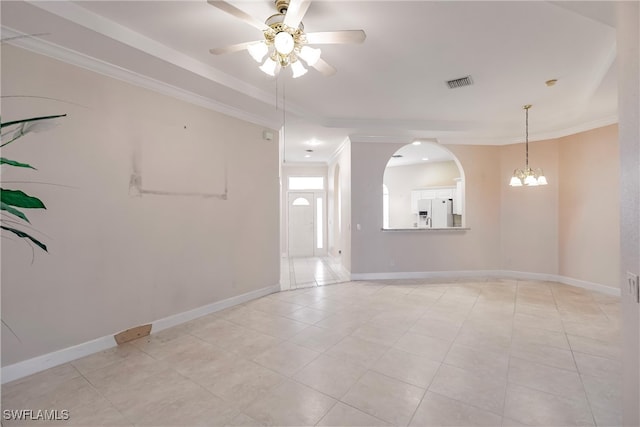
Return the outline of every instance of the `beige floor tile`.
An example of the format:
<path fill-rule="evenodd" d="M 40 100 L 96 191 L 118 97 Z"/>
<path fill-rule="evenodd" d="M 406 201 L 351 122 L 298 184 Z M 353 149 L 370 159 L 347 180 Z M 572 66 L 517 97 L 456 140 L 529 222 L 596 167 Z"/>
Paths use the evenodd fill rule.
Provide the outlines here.
<path fill-rule="evenodd" d="M 326 311 L 311 308 L 307 307 L 303 307 L 291 313 L 285 315 L 285 317 L 289 318 L 296 321 L 308 324 L 313 324 L 318 322 L 330 316 L 330 313 Z"/>
<path fill-rule="evenodd" d="M 365 323 L 360 326 L 349 335 L 383 345 L 391 346 L 401 338 L 404 334 L 404 329 L 393 329 L 376 325 L 372 323 Z"/>
<path fill-rule="evenodd" d="M 571 335 L 589 338 L 601 341 L 607 341 L 616 343 L 620 342 L 620 325 L 615 322 L 597 322 L 580 320 L 578 321 L 573 321 L 563 320 L 564 328 L 567 335 Z"/>
<path fill-rule="evenodd" d="M 241 408 L 247 405 L 257 398 L 268 393 L 275 387 L 284 381 L 285 378 L 281 375 L 254 362 L 244 359 L 239 358 L 230 361 L 215 372 L 211 372 L 209 375 L 200 377 L 196 381 L 204 386 L 207 390 L 224 399 L 227 403 Z"/>
<path fill-rule="evenodd" d="M 368 414 L 395 425 L 407 425 L 420 402 L 425 390 L 374 372 L 368 371 L 351 389 L 341 400 L 346 403 Z"/>
<path fill-rule="evenodd" d="M 252 329 L 277 338 L 284 339 L 288 339 L 310 326 L 307 324 L 283 317 L 277 317 L 252 326 Z"/>
<path fill-rule="evenodd" d="M 405 424 L 413 419 L 412 425 L 570 425 L 577 424 L 620 425 L 620 319 L 618 299 L 600 298 L 598 294 L 549 282 L 508 281 L 504 283 L 464 279 L 447 283 L 421 280 L 357 282 L 279 293 L 211 314 L 132 342 L 2 386 L 2 407 L 67 407 L 73 413 L 69 425 L 97 426 L 104 425 L 368 425 Z"/>
<path fill-rule="evenodd" d="M 575 371 L 561 369 L 539 364 L 525 360 L 512 357 L 509 364 L 509 374 L 508 378 L 510 383 L 518 384 L 524 386 L 537 390 L 562 396 L 577 396 L 584 395 L 584 389 L 579 374 Z"/>
<path fill-rule="evenodd" d="M 558 368 L 575 371 L 577 369 L 571 351 L 554 347 L 536 344 L 530 344 L 514 342 L 511 351 L 511 355 L 518 358 Z"/>
<path fill-rule="evenodd" d="M 408 332 L 395 343 L 394 347 L 404 351 L 418 356 L 422 356 L 437 362 L 441 362 L 445 357 L 451 344 L 447 341 L 432 337 Z"/>
<path fill-rule="evenodd" d="M 348 360 L 334 358 L 329 356 L 321 355 L 296 373 L 293 378 L 297 381 L 306 385 L 314 389 L 337 399 L 341 398 L 358 380 L 368 369 L 362 365 Z"/>
<path fill-rule="evenodd" d="M 259 426 L 263 426 L 266 424 L 261 423 L 254 419 L 243 413 L 240 413 L 234 417 L 231 421 L 226 424 L 225 423 L 225 427 L 248 427 Z"/>
<path fill-rule="evenodd" d="M 462 320 L 457 321 L 429 318 L 427 313 L 422 318 L 418 319 L 409 330 L 409 332 L 430 336 L 451 342 L 455 339 L 462 325 Z"/>
<path fill-rule="evenodd" d="M 438 371 L 428 390 L 434 392 L 490 412 L 502 414 L 506 383 L 506 377 L 495 377 L 491 375 L 471 370 L 463 369 L 443 364 Z"/>
<path fill-rule="evenodd" d="M 501 416 L 463 403 L 432 392 L 427 392 L 416 412 L 412 420 L 410 425 L 418 427 L 425 426 L 450 426 L 454 427 L 461 426 L 480 426 L 495 427 L 501 425 Z"/>
<path fill-rule="evenodd" d="M 121 362 L 112 364 L 100 369 L 89 372 L 84 376 L 91 384 L 108 397 L 141 382 L 145 382 L 148 378 L 166 373 L 171 370 L 168 364 L 162 361 L 156 360 L 144 353 L 139 353 L 127 358 Z"/>
<path fill-rule="evenodd" d="M 492 318 L 481 318 L 477 317 L 473 318 L 469 317 L 462 326 L 459 332 L 460 337 L 468 334 L 475 335 L 481 334 L 486 335 L 490 334 L 491 335 L 505 338 L 505 341 L 511 338 L 513 330 L 512 315 L 507 316 L 509 317 L 502 317 L 498 319 Z"/>
<path fill-rule="evenodd" d="M 320 353 L 290 342 L 285 342 L 264 352 L 253 358 L 253 361 L 263 366 L 286 376 L 291 376 L 303 367 L 319 356 Z"/>
<path fill-rule="evenodd" d="M 412 309 L 408 308 L 406 309 L 389 311 L 383 312 L 372 317 L 369 321 L 370 324 L 376 327 L 390 329 L 394 329 L 398 331 L 405 332 L 414 325 L 417 320 L 421 317 L 425 310 L 423 309 Z"/>
<path fill-rule="evenodd" d="M 205 341 L 223 349 L 225 351 L 234 353 L 243 357 L 250 358 L 280 343 L 283 340 L 248 328 L 227 322 L 227 326 L 219 330 L 215 331 L 211 329 L 207 331 L 194 331 L 194 335 L 196 334 Z"/>
<path fill-rule="evenodd" d="M 194 382 L 171 370 L 168 370 L 147 378 L 116 389 L 106 389 L 105 396 L 125 417 L 129 421 L 139 424 L 157 424 L 162 421 L 157 415 L 187 396 L 197 396 L 198 400 L 214 399 L 213 395 Z M 166 413 L 166 418 L 171 414 Z M 180 404 L 178 408 L 184 405 Z"/>
<path fill-rule="evenodd" d="M 259 298 L 245 304 L 245 307 L 258 311 L 274 315 L 288 315 L 304 307 L 303 306 L 290 302 L 269 298 Z"/>
<path fill-rule="evenodd" d="M 560 348 L 560 349 L 571 350 L 565 333 L 537 328 L 519 326 L 515 326 L 512 337 L 512 342 L 516 344 L 523 344 L 542 345 Z"/>
<path fill-rule="evenodd" d="M 520 304 L 533 306 L 537 309 L 550 309 L 555 310 L 557 306 L 554 299 L 552 295 L 542 295 L 544 294 L 536 295 L 521 295 L 519 292 L 516 298 L 516 304 Z"/>
<path fill-rule="evenodd" d="M 294 336 L 289 340 L 292 342 L 315 351 L 320 352 L 326 351 L 348 335 L 348 333 L 343 331 L 335 331 L 330 329 L 311 326 L 309 328 L 305 329 Z"/>
<path fill-rule="evenodd" d="M 353 306 L 353 302 L 342 301 L 330 298 L 322 298 L 314 303 L 308 305 L 309 308 L 311 308 L 329 312 L 334 313 L 339 311 L 348 309 Z M 317 288 L 322 289 L 327 287 Z"/>
<path fill-rule="evenodd" d="M 441 363 L 430 360 L 423 356 L 417 356 L 392 347 L 380 358 L 372 368 L 374 371 L 410 384 L 426 389 L 431 382 Z"/>
<path fill-rule="evenodd" d="M 347 336 L 342 340 L 325 352 L 326 355 L 338 358 L 343 358 L 368 367 L 372 365 L 386 352 L 389 347 L 384 345 L 365 340 L 355 337 Z"/>
<path fill-rule="evenodd" d="M 260 323 L 268 321 L 278 316 L 272 314 L 250 309 L 250 308 L 244 307 L 233 312 L 223 319 L 248 328 L 253 328 L 253 326 L 262 324 Z"/>
<path fill-rule="evenodd" d="M 620 378 L 594 377 L 586 375 L 582 375 L 582 379 L 597 426 L 618 426 L 622 425 L 622 410 L 621 406 L 622 399 L 621 390 L 622 388 Z"/>
<path fill-rule="evenodd" d="M 446 288 L 442 286 L 438 286 L 426 284 L 422 285 L 419 285 L 412 290 L 408 295 L 420 296 L 433 297 L 438 298 L 446 293 Z"/>
<path fill-rule="evenodd" d="M 621 378 L 622 370 L 621 362 L 618 360 L 614 360 L 577 352 L 573 352 L 579 373 L 585 375 L 600 377 L 615 378 L 613 379 Z"/>
<path fill-rule="evenodd" d="M 271 294 L 275 297 L 278 297 L 283 300 L 291 303 L 300 305 L 305 306 L 318 302 L 320 298 L 310 293 L 306 290 L 294 290 L 296 291 L 279 292 L 275 294 Z"/>
<path fill-rule="evenodd" d="M 516 312 L 514 316 L 514 326 L 516 329 L 521 328 L 534 328 L 563 333 L 564 329 L 560 316 L 547 315 L 537 312 L 532 313 L 528 312 Z M 542 312 L 545 313 L 549 312 Z"/>
<path fill-rule="evenodd" d="M 504 416 L 527 425 L 534 426 L 593 426 L 594 422 L 586 398 L 582 397 L 573 398 L 567 397 L 561 397 L 513 384 L 509 384 L 505 404 Z"/>
<path fill-rule="evenodd" d="M 458 344 L 454 344 L 447 354 L 444 360 L 446 364 L 460 368 L 474 371 L 491 375 L 498 378 L 504 377 L 507 375 L 509 360 L 509 355 L 506 353 L 496 353 L 484 351 L 479 349 Z"/>
<path fill-rule="evenodd" d="M 70 411 L 70 418 L 66 424 L 76 426 L 90 426 L 94 427 L 105 426 L 131 426 L 134 424 L 125 419 L 123 415 L 109 402 L 103 398 L 74 409 Z M 60 425 L 57 421 L 55 424 Z"/>
<path fill-rule="evenodd" d="M 503 417 L 502 423 L 502 427 L 530 427 L 526 424 L 522 423 L 522 422 Z"/>
<path fill-rule="evenodd" d="M 508 353 L 511 345 L 511 336 L 509 336 L 494 334 L 489 330 L 484 330 L 473 328 L 468 328 L 463 331 L 461 330 L 453 343 L 477 349 L 481 351 L 497 353 Z"/>
<path fill-rule="evenodd" d="M 175 370 L 181 374 L 193 380 L 199 381 L 202 378 L 217 372 L 225 366 L 228 361 L 236 358 L 235 354 L 220 349 L 203 341 L 196 341 L 188 349 L 184 348 L 180 351 L 173 354 L 164 359 L 164 362 L 168 364 Z"/>
<path fill-rule="evenodd" d="M 258 399 L 242 412 L 261 423 L 272 426 L 307 426 L 314 425 L 323 418 L 336 402 L 335 400 L 306 386 L 289 381 L 286 381 L 270 393 Z"/>
<path fill-rule="evenodd" d="M 132 343 L 124 343 L 126 344 L 116 346 L 110 349 L 105 350 L 76 360 L 71 363 L 79 372 L 83 374 L 102 368 L 111 364 L 119 362 L 135 353 L 140 351 Z"/>
<path fill-rule="evenodd" d="M 405 295 L 398 298 L 398 303 L 405 305 L 408 307 L 416 307 L 423 310 L 436 303 L 439 299 L 441 295 L 433 294 L 417 294 L 412 292 L 412 293 Z"/>
<path fill-rule="evenodd" d="M 364 427 L 373 426 L 391 426 L 391 424 L 377 418 L 371 416 L 357 409 L 347 405 L 341 402 L 337 402 L 334 406 L 322 419 L 316 426 L 333 426 L 337 427 L 352 426 L 360 426 Z"/>
<path fill-rule="evenodd" d="M 238 414 L 238 410 L 221 399 L 202 388 L 198 388 L 182 392 L 170 398 L 163 401 L 161 405 L 153 405 L 153 410 L 145 411 L 144 415 L 135 418 L 136 425 L 145 426 L 199 426 L 224 425 L 232 419 Z"/>
<path fill-rule="evenodd" d="M 572 351 L 616 360 L 620 360 L 622 351 L 620 344 L 616 342 L 602 341 L 580 336 L 567 335 Z"/>

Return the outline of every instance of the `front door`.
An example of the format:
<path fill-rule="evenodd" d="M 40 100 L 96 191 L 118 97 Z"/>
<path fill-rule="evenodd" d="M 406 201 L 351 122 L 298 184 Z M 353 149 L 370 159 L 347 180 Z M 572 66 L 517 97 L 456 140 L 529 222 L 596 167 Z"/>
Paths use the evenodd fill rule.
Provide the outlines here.
<path fill-rule="evenodd" d="M 314 257 L 314 193 L 289 193 L 288 210 L 288 248 L 290 257 Z"/>

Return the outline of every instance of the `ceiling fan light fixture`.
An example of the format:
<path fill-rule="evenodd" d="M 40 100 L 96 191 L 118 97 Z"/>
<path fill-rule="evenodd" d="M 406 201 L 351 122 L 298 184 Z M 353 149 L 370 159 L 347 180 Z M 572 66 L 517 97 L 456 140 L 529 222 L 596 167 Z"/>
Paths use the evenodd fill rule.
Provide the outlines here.
<path fill-rule="evenodd" d="M 293 78 L 297 78 L 307 73 L 307 69 L 304 67 L 300 61 L 296 61 L 291 63 L 291 67 L 293 75 Z"/>
<path fill-rule="evenodd" d="M 278 70 L 278 68 L 279 64 L 270 57 L 265 60 L 265 61 L 259 68 L 265 73 L 271 76 L 275 76 Z"/>
<path fill-rule="evenodd" d="M 250 45 L 247 49 L 252 58 L 257 62 L 260 63 L 268 52 L 268 46 L 263 42 L 265 41 L 261 41 Z"/>
<path fill-rule="evenodd" d="M 310 66 L 314 66 L 320 58 L 321 54 L 321 50 L 317 48 L 313 48 L 305 45 L 300 50 L 299 56 Z"/>
<path fill-rule="evenodd" d="M 289 32 L 285 31 L 281 31 L 276 34 L 274 41 L 274 45 L 277 52 L 282 55 L 289 55 L 294 50 L 295 44 L 294 38 Z"/>

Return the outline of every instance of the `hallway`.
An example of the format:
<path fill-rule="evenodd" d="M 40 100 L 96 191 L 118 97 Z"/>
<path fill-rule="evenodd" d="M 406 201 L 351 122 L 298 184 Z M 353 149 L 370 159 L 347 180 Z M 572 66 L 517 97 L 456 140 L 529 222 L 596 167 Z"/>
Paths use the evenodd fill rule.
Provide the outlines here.
<path fill-rule="evenodd" d="M 314 287 L 345 282 L 350 280 L 350 275 L 348 271 L 343 268 L 339 258 L 331 257 L 281 257 L 281 290 L 287 290 Z"/>

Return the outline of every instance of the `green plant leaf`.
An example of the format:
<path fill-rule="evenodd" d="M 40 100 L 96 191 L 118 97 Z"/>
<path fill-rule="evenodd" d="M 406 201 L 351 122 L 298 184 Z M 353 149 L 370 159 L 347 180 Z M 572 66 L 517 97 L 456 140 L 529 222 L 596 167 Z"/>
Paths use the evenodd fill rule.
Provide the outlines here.
<path fill-rule="evenodd" d="M 30 122 L 35 121 L 52 119 L 66 116 L 66 114 L 62 114 L 60 115 L 55 115 L 47 116 L 35 117 L 31 118 L 12 121 L 10 122 L 0 123 L 0 128 L 17 124 Z"/>
<path fill-rule="evenodd" d="M 39 247 L 46 252 L 48 252 L 46 245 L 45 245 L 25 232 L 12 228 L 0 225 L 0 229 L 3 229 L 15 234 L 19 237 L 29 239 Z"/>
<path fill-rule="evenodd" d="M 34 167 L 28 164 L 22 163 L 4 158 L 0 156 L 0 165 L 3 164 L 7 164 L 13 166 L 26 168 L 30 168 L 36 170 Z"/>
<path fill-rule="evenodd" d="M 40 199 L 30 196 L 19 190 L 6 190 L 0 188 L 0 201 L 9 205 L 17 207 L 27 208 L 42 209 L 47 209 L 43 203 Z"/>
<path fill-rule="evenodd" d="M 3 202 L 0 202 L 0 210 L 4 210 L 24 220 L 28 223 L 30 223 L 30 222 L 24 213 Z"/>

